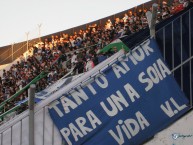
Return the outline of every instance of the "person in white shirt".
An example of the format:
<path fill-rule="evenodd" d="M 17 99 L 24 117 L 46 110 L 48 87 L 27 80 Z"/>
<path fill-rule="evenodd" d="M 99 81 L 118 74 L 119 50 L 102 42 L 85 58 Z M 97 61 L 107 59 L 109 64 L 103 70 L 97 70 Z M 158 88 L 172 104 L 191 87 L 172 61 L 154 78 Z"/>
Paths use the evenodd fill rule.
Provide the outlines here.
<path fill-rule="evenodd" d="M 93 67 L 94 69 L 94 64 L 92 60 L 89 58 L 88 57 L 85 68 L 87 72 L 88 71 L 91 70 Z"/>
<path fill-rule="evenodd" d="M 128 20 L 128 16 L 125 12 L 123 19 L 124 23 L 125 22 Z"/>
<path fill-rule="evenodd" d="M 72 56 L 71 60 L 71 64 L 75 63 L 77 58 L 77 53 L 75 51 L 74 54 Z"/>

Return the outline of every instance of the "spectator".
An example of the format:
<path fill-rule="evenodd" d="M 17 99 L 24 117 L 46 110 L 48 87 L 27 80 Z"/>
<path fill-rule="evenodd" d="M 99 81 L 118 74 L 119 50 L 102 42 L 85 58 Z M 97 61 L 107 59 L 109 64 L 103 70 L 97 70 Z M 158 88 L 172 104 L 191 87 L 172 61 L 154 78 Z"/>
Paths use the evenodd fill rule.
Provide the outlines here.
<path fill-rule="evenodd" d="M 86 71 L 92 70 L 90 69 L 94 68 L 94 63 L 91 59 L 90 56 L 87 60 L 85 68 Z"/>

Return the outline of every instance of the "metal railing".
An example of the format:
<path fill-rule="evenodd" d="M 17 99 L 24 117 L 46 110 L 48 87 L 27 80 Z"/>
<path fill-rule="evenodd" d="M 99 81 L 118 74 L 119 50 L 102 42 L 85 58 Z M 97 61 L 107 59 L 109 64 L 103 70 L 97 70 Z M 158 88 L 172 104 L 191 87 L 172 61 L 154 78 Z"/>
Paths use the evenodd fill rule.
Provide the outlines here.
<path fill-rule="evenodd" d="M 31 39 L 33 40 L 29 40 L 28 42 L 23 42 L 15 44 L 15 43 L 10 46 L 11 47 L 7 49 L 9 50 L 5 50 L 1 55 L 0 53 L 0 57 L 2 60 L 1 59 L 0 64 L 5 64 L 10 63 L 14 61 L 16 59 L 22 54 L 26 52 L 28 47 L 27 45 L 28 43 L 33 44 L 34 44 L 35 41 L 36 43 L 36 39 Z"/>
<path fill-rule="evenodd" d="M 14 54 L 18 52 L 19 51 L 23 53 L 24 52 L 20 50 L 23 49 L 27 44 L 28 43 L 24 44 L 23 46 L 19 48 L 15 51 L 12 50 L 10 55 L 3 59 L 0 63 L 0 64 L 4 64 L 2 63 L 6 62 L 6 59 L 7 61 L 10 57 L 11 58 L 11 62 L 15 61 L 14 60 Z M 5 54 L 9 51 L 11 50 L 8 50 L 6 51 L 2 54 L 1 55 Z M 14 47 L 14 43 L 13 46 L 12 47 Z M 16 59 L 18 57 L 17 55 Z M 10 48 L 12 49 L 14 48 Z M 9 62 L 10 61 L 8 61 L 8 62 Z"/>
<path fill-rule="evenodd" d="M 193 22 L 192 14 L 193 12 L 193 8 L 192 8 L 188 11 L 187 11 L 160 29 L 156 32 L 157 39 L 160 40 L 162 39 L 162 41 L 158 41 L 160 46 L 161 46 L 161 51 L 163 55 L 164 59 L 167 63 L 179 85 L 180 85 L 181 89 L 189 99 L 190 101 L 190 106 L 192 109 L 193 105 L 193 95 L 192 97 L 193 91 L 192 87 L 193 83 L 193 78 L 192 80 L 193 70 L 192 63 L 193 59 L 192 46 L 193 36 L 192 32 Z M 175 32 L 180 32 L 178 33 Z"/>

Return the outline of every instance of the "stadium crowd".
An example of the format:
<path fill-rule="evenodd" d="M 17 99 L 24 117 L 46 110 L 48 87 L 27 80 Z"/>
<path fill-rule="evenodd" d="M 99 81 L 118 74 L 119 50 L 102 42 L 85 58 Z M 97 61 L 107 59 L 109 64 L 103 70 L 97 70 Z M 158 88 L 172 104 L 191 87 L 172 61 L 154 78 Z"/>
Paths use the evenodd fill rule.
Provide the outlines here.
<path fill-rule="evenodd" d="M 124 35 L 131 35 L 147 27 L 148 25 L 147 19 L 145 15 L 148 9 L 141 10 L 141 9 L 136 12 L 129 11 L 129 13 L 125 14 L 123 18 L 117 18 L 111 22 L 110 18 L 106 23 L 104 27 L 96 24 L 90 26 L 85 30 L 80 30 L 77 34 L 75 31 L 74 35 L 63 34 L 60 36 L 53 36 L 49 39 L 45 39 L 43 42 L 35 44 L 29 48 L 29 52 L 27 58 L 22 55 L 20 56 L 19 61 L 11 66 L 10 70 L 3 70 L 3 74 L 0 78 L 0 103 L 9 98 L 29 83 L 39 74 L 43 71 L 49 72 L 46 77 L 37 82 L 36 87 L 36 91 L 38 92 L 44 89 L 58 80 L 66 74 L 71 71 L 75 74 L 82 73 L 88 71 L 114 53 L 99 53 L 102 48 L 103 48 L 114 40 Z M 174 0 L 174 2 L 170 6 L 165 2 L 158 6 L 158 12 L 157 23 L 166 19 L 177 13 L 187 7 L 190 1 L 185 0 L 183 1 Z M 20 96 L 6 104 L 4 108 L 1 112 L 2 113 L 8 110 L 12 107 L 18 102 L 27 98 L 27 93 L 26 91 L 20 95 Z M 28 107 L 26 105 L 24 108 Z M 149 10 L 151 11 L 151 7 Z"/>

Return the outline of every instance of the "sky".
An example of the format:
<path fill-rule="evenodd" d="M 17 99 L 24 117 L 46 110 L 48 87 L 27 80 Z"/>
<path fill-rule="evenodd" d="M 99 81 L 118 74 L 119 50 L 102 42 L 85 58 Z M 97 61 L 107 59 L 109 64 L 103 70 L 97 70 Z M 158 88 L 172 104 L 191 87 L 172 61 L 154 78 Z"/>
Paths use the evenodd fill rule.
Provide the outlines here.
<path fill-rule="evenodd" d="M 0 26 L 0 47 L 8 45 L 19 42 L 25 41 L 27 37 L 26 33 L 30 32 L 29 33 L 28 37 L 30 39 L 39 37 L 39 27 L 41 24 L 40 31 L 42 36 L 60 31 L 93 21 L 123 11 L 141 4 L 151 0 L 90 0 L 1 0 L 0 5 L 0 19 L 1 17 Z"/>

